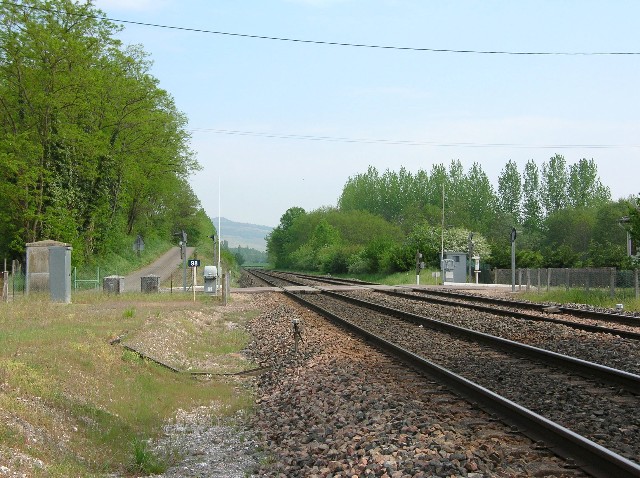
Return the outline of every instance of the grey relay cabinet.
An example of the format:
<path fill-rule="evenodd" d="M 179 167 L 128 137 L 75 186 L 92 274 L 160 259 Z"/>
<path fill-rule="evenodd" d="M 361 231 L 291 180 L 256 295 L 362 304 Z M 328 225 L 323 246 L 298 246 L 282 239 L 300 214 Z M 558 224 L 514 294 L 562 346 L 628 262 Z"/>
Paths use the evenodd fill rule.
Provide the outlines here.
<path fill-rule="evenodd" d="M 467 254 L 459 252 L 445 252 L 442 266 L 443 272 L 444 282 L 465 283 L 467 276 Z"/>

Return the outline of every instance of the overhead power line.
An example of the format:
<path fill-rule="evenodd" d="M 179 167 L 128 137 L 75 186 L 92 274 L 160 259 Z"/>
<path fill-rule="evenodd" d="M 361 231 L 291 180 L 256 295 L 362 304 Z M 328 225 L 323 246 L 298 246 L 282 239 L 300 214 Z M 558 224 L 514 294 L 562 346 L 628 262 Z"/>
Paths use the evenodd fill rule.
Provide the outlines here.
<path fill-rule="evenodd" d="M 102 19 L 117 23 L 198 33 L 263 40 L 344 47 L 406 51 L 440 53 L 472 54 L 487 55 L 553 56 L 613 56 L 640 55 L 640 52 L 628 51 L 575 52 L 551 51 L 520 51 L 498 50 L 454 49 L 386 45 L 305 39 L 263 35 L 222 31 L 162 24 L 114 18 L 106 16 L 84 15 L 89 17 Z M 25 5 L 16 2 L 0 1 L 3 4 L 43 11 L 57 13 L 56 10 L 33 6 Z"/>
<path fill-rule="evenodd" d="M 458 142 L 402 140 L 375 138 L 358 138 L 327 136 L 264 132 L 207 128 L 193 128 L 188 131 L 195 133 L 208 133 L 224 135 L 260 137 L 275 139 L 284 139 L 329 142 L 346 143 L 376 144 L 414 146 L 449 147 L 480 148 L 554 149 L 613 149 L 640 148 L 640 145 L 602 144 L 539 144 L 505 143 Z"/>
<path fill-rule="evenodd" d="M 617 55 L 640 55 L 640 52 L 558 52 L 524 51 L 490 50 L 454 49 L 450 49 L 419 47 L 411 47 L 343 42 L 292 38 L 229 32 L 174 26 L 127 20 L 108 18 L 105 18 L 114 22 L 144 26 L 218 35 L 255 39 L 308 44 L 347 47 L 375 49 L 441 53 L 475 54 L 494 55 L 532 55 L 543 56 L 547 55 L 552 56 L 594 56 Z"/>

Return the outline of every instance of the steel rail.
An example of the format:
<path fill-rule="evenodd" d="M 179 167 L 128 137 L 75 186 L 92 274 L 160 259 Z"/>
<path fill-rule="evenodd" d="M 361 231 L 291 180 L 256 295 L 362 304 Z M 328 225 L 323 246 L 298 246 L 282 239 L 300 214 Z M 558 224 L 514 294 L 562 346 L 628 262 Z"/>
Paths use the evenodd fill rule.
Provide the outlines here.
<path fill-rule="evenodd" d="M 259 272 L 252 270 L 247 269 L 247 272 L 261 279 L 275 287 L 283 288 L 276 284 L 273 279 L 276 279 L 298 285 L 302 285 L 301 283 L 288 279 L 277 277 L 272 276 L 272 275 L 265 272 Z"/>
<path fill-rule="evenodd" d="M 487 411 L 498 414 L 507 422 L 518 427 L 520 432 L 535 440 L 542 440 L 558 455 L 574 460 L 577 466 L 596 478 L 627 477 L 640 477 L 640 465 L 633 462 L 579 435 L 574 432 L 539 415 L 485 388 L 376 335 L 304 299 L 300 295 L 285 291 L 285 293 L 295 301 L 363 337 L 369 342 L 381 348 L 448 386 Z"/>
<path fill-rule="evenodd" d="M 524 355 L 539 361 L 573 371 L 588 378 L 596 378 L 603 381 L 620 386 L 633 393 L 640 395 L 640 376 L 632 373 L 595 363 L 506 339 L 423 316 L 392 308 L 324 289 L 320 288 L 324 294 L 353 304 L 416 323 L 447 333 L 464 337 L 473 341 L 483 343 L 509 351 Z M 494 309 L 487 308 L 492 314 Z"/>
<path fill-rule="evenodd" d="M 570 370 L 588 378 L 595 378 L 620 386 L 633 393 L 640 395 L 640 375 L 635 374 L 547 350 L 447 323 L 434 319 L 384 306 L 348 296 L 332 291 L 322 290 L 323 294 L 363 307 L 406 320 L 448 333 L 464 337 L 476 342 L 484 343 L 494 347 L 524 355 L 551 365 Z"/>
<path fill-rule="evenodd" d="M 542 304 L 491 297 L 479 296 L 461 293 L 460 292 L 418 288 L 411 286 L 406 287 L 407 288 L 417 293 L 436 295 L 442 297 L 456 297 L 465 300 L 503 305 L 509 307 L 511 306 L 535 310 L 543 313 L 550 306 Z M 616 313 L 579 309 L 574 307 L 560 306 L 556 306 L 560 313 L 578 316 L 595 320 L 603 320 L 620 324 L 640 327 L 640 318 Z"/>
<path fill-rule="evenodd" d="M 321 282 L 333 283 L 342 285 L 346 284 L 353 285 L 381 285 L 376 283 L 351 279 L 332 277 L 320 276 L 308 274 L 298 273 L 288 273 L 296 276 L 305 278 L 313 280 L 317 280 Z"/>
<path fill-rule="evenodd" d="M 536 315 L 525 312 L 493 307 L 441 298 L 423 295 L 417 295 L 395 290 L 379 290 L 383 293 L 412 300 L 428 302 L 444 305 L 453 306 L 457 306 L 503 316 L 509 316 L 527 320 L 540 321 L 559 324 L 569 327 L 585 331 L 610 334 L 633 340 L 640 340 L 640 332 L 627 331 L 595 325 L 579 323 L 552 317 Z M 491 301 L 482 299 L 478 302 L 488 302 L 505 306 L 506 302 Z M 465 300 L 473 301 L 476 298 L 466 298 Z M 519 307 L 519 303 L 513 303 L 515 307 Z"/>
<path fill-rule="evenodd" d="M 508 307 L 515 307 L 534 310 L 544 313 L 549 306 L 542 304 L 492 297 L 479 296 L 462 293 L 449 290 L 441 290 L 427 289 L 411 286 L 402 286 L 417 293 L 436 295 L 442 297 L 455 297 L 464 300 L 489 303 L 502 305 Z M 556 306 L 560 313 L 577 316 L 594 320 L 603 320 L 624 325 L 640 327 L 640 318 L 617 313 L 579 309 L 574 307 L 562 306 Z M 380 285 L 375 283 L 341 278 L 330 278 L 298 273 L 290 273 L 296 276 L 327 283 L 361 285 Z M 627 338 L 640 339 L 640 333 L 635 333 L 631 332 L 632 337 Z M 560 320 L 562 319 L 555 319 L 549 321 Z M 571 324 L 567 320 L 566 324 Z"/>
<path fill-rule="evenodd" d="M 605 333 L 632 340 L 640 340 L 640 332 L 635 332 L 588 324 L 583 324 L 553 317 L 535 315 L 524 312 L 485 306 L 466 302 L 460 302 L 448 299 L 442 299 L 425 295 L 416 295 L 396 290 L 385 289 L 377 291 L 390 295 L 413 300 L 429 302 L 449 306 L 457 306 L 502 316 L 516 317 L 525 320 L 539 321 L 558 324 L 580 330 L 596 333 Z M 453 292 L 433 291 L 410 287 L 411 290 L 425 294 L 430 294 L 442 297 L 456 297 L 464 300 L 527 308 L 544 312 L 544 305 L 536 304 L 518 301 L 509 301 L 504 299 L 473 296 Z M 614 320 L 625 325 L 640 325 L 640 320 L 632 317 L 615 314 L 600 313 L 591 311 L 583 311 L 578 309 L 559 307 L 559 309 L 567 311 L 566 313 L 583 316 L 585 318 L 593 318 L 590 314 L 597 314 L 596 316 L 602 318 L 613 316 L 621 320 Z M 322 277 L 296 273 L 283 273 L 316 281 L 336 284 L 375 285 L 371 283 L 359 283 L 346 279 L 340 281 Z M 296 284 L 305 285 L 292 280 L 279 278 Z"/>

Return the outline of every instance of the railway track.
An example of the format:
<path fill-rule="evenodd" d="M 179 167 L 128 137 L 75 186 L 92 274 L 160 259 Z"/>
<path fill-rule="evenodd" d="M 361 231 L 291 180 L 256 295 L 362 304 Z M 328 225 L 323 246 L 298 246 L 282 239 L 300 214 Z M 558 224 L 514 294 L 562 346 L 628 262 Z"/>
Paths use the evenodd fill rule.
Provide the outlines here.
<path fill-rule="evenodd" d="M 508 317 L 559 324 L 569 327 L 590 332 L 606 333 L 634 340 L 640 340 L 640 317 L 633 315 L 563 306 L 549 305 L 462 293 L 449 290 L 439 290 L 419 288 L 409 286 L 398 289 L 380 291 L 388 294 L 413 300 L 448 306 L 458 306 Z M 347 279 L 330 278 L 300 274 L 292 274 L 300 280 L 295 283 L 309 285 L 329 284 L 336 285 L 374 285 L 370 283 Z"/>
<path fill-rule="evenodd" d="M 560 454 L 573 457 L 579 466 L 594 476 L 640 476 L 640 414 L 637 410 L 640 376 L 596 364 L 586 365 L 583 360 L 568 357 L 560 358 L 559 354 L 536 352 L 514 345 L 507 346 L 504 339 L 490 339 L 484 334 L 465 332 L 424 317 L 386 309 L 379 304 L 365 304 L 353 298 L 325 292 L 321 294 L 290 294 L 298 301 L 364 336 L 371 341 L 436 377 L 472 400 L 498 413 L 509 422 L 517 424 L 523 433 L 551 444 Z M 279 274 L 277 278 L 268 279 L 272 284 L 285 287 L 302 281 Z M 575 363 L 579 364 L 579 376 L 575 371 Z"/>

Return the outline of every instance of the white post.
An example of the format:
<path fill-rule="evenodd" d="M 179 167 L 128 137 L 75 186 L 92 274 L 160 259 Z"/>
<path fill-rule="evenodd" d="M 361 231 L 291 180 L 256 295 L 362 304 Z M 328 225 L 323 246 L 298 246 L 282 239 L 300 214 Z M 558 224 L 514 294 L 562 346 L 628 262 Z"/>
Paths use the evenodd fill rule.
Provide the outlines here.
<path fill-rule="evenodd" d="M 217 294 L 217 289 L 220 282 L 219 278 L 221 277 L 221 244 L 222 240 L 221 231 L 221 181 L 219 176 L 219 181 L 218 212 L 218 254 L 217 271 L 218 279 L 216 282 L 216 296 Z"/>
<path fill-rule="evenodd" d="M 445 216 L 445 185 L 443 180 L 442 187 L 442 210 L 441 233 L 441 254 L 440 258 L 441 260 L 440 264 L 440 268 L 442 276 L 442 285 L 444 285 L 445 278 L 444 263 L 444 238 Z"/>
<path fill-rule="evenodd" d="M 194 272 L 192 274 L 192 278 L 193 298 L 194 303 L 196 300 L 196 283 L 197 271 L 197 267 L 192 267 L 192 271 Z"/>

